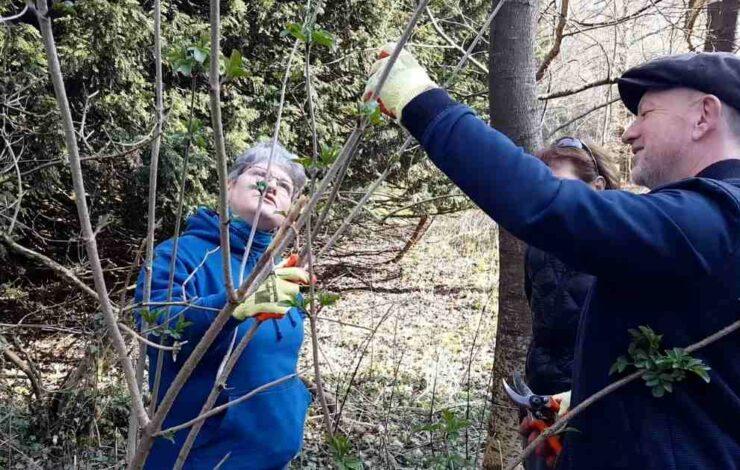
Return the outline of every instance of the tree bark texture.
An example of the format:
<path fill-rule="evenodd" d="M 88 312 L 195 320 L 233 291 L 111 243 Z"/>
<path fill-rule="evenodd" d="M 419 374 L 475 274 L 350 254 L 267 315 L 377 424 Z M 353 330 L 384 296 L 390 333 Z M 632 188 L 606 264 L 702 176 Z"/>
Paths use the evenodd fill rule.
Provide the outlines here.
<path fill-rule="evenodd" d="M 736 47 L 735 40 L 738 12 L 740 8 L 740 0 L 719 0 L 707 4 L 707 33 L 704 50 L 708 52 L 735 52 Z"/>
<path fill-rule="evenodd" d="M 508 0 L 491 26 L 489 58 L 489 106 L 492 126 L 506 134 L 517 144 L 531 152 L 541 145 L 541 132 L 537 115 L 535 46 L 538 0 Z M 502 379 L 510 377 L 513 371 L 523 369 L 527 347 L 531 333 L 531 320 L 523 289 L 523 266 L 524 244 L 505 231 L 499 230 L 499 302 L 491 397 L 493 403 L 483 463 L 485 469 L 498 469 L 522 449 L 517 435 L 518 413 L 504 394 L 501 384 Z M 499 0 L 493 0 L 493 7 L 497 6 Z"/>

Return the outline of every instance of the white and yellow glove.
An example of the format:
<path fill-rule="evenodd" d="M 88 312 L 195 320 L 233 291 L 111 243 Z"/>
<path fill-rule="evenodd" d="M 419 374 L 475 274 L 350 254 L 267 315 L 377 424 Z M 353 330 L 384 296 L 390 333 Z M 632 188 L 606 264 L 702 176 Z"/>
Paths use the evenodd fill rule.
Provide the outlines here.
<path fill-rule="evenodd" d="M 309 285 L 311 280 L 309 274 L 305 269 L 296 267 L 298 257 L 292 257 L 279 264 L 253 294 L 249 296 L 232 312 L 232 316 L 241 322 L 247 318 L 254 317 L 261 321 L 269 319 L 282 319 L 292 307 L 297 296 L 300 292 L 301 285 Z"/>
<path fill-rule="evenodd" d="M 570 408 L 571 395 L 571 391 L 569 389 L 568 391 L 559 393 L 554 395 L 552 395 L 552 399 L 556 401 L 559 405 L 557 413 L 557 417 L 560 418 L 568 412 Z"/>
<path fill-rule="evenodd" d="M 380 97 L 375 93 L 379 80 L 388 61 L 396 46 L 396 43 L 388 43 L 379 51 L 378 58 L 371 67 L 370 74 L 362 99 L 366 102 L 376 98 L 383 113 L 400 121 L 403 108 L 412 100 L 425 91 L 439 87 L 435 82 L 431 80 L 425 69 L 421 66 L 413 55 L 404 49 L 400 53 L 389 74 L 380 92 Z"/>

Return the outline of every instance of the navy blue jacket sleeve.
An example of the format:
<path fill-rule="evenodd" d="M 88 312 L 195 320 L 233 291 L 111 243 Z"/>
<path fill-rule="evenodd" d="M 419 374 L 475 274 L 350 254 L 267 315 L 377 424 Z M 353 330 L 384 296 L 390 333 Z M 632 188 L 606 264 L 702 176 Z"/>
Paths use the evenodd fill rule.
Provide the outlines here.
<path fill-rule="evenodd" d="M 498 223 L 526 243 L 552 253 L 575 269 L 597 275 L 613 275 L 648 276 L 667 273 L 673 276 L 690 276 L 718 269 L 736 248 L 738 235 L 733 232 L 740 217 L 738 202 L 717 182 L 696 178 L 642 196 L 622 191 L 595 191 L 583 182 L 557 179 L 545 164 L 516 146 L 506 136 L 487 125 L 467 107 L 453 101 L 443 89 L 433 89 L 415 98 L 403 109 L 403 124 L 420 142 L 436 165 L 480 207 Z"/>
<path fill-rule="evenodd" d="M 181 246 L 176 260 L 172 296 L 173 302 L 187 301 L 190 305 L 184 306 L 170 306 L 168 315 L 162 314 L 157 318 L 160 325 L 170 317 L 170 325 L 174 327 L 180 316 L 191 325 L 183 329 L 181 341 L 188 341 L 182 348 L 181 356 L 186 356 L 195 347 L 227 301 L 228 297 L 225 289 L 217 293 L 201 297 L 197 296 L 198 287 L 194 276 L 188 280 L 189 275 L 196 269 L 196 265 L 190 266 Z M 166 302 L 167 298 L 169 279 L 169 265 L 172 254 L 172 243 L 170 239 L 156 248 L 153 261 L 151 302 Z M 236 327 L 239 322 L 232 317 L 220 333 L 211 349 L 220 347 L 219 342 L 229 340 L 228 331 Z M 137 283 L 136 300 L 141 301 L 143 296 L 144 274 L 144 269 L 142 269 Z M 160 307 L 162 311 L 167 312 L 166 308 Z M 137 314 L 137 324 L 141 321 Z M 152 307 L 153 312 L 158 308 Z"/>

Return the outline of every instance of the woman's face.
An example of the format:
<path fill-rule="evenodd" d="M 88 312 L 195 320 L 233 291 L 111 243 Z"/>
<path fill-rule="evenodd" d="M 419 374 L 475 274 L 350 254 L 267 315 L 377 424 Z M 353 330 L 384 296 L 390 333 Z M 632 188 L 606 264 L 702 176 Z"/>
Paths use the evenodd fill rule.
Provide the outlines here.
<path fill-rule="evenodd" d="M 229 205 L 233 212 L 248 223 L 252 224 L 256 216 L 260 197 L 260 188 L 264 188 L 265 196 L 260 212 L 257 228 L 263 231 L 270 231 L 278 228 L 284 219 L 284 215 L 290 207 L 292 199 L 293 188 L 292 181 L 288 173 L 281 167 L 272 164 L 270 170 L 270 178 L 267 177 L 267 163 L 261 163 L 247 169 L 235 180 L 229 182 L 228 189 L 228 199 Z"/>
<path fill-rule="evenodd" d="M 560 159 L 551 162 L 549 166 L 556 177 L 563 179 L 579 180 L 581 179 L 578 175 L 574 163 L 568 159 Z M 605 181 L 603 177 L 599 176 L 596 180 L 588 184 L 596 190 L 603 190 L 605 187 Z"/>

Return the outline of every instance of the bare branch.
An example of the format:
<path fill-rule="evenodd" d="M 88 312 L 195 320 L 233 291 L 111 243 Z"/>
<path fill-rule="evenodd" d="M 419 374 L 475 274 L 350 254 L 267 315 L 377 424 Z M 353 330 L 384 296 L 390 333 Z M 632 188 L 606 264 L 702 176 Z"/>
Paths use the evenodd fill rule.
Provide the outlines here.
<path fill-rule="evenodd" d="M 579 120 L 583 118 L 593 112 L 600 109 L 610 105 L 620 100 L 620 97 L 617 97 L 591 108 L 575 117 L 566 122 L 555 129 L 548 134 L 548 139 L 559 131 Z"/>
<path fill-rule="evenodd" d="M 211 117 L 215 143 L 214 147 L 217 159 L 217 166 L 219 181 L 219 203 L 218 207 L 220 230 L 221 247 L 224 276 L 228 298 L 232 301 L 236 298 L 232 276 L 231 265 L 230 234 L 230 219 L 227 212 L 227 177 L 226 154 L 221 113 L 220 90 L 221 89 L 219 63 L 220 57 L 220 11 L 219 0 L 210 0 L 211 35 L 210 68 L 209 74 Z"/>
<path fill-rule="evenodd" d="M 157 432 L 156 437 L 176 432 L 185 429 L 220 413 L 230 407 L 239 404 L 268 389 L 278 385 L 298 376 L 300 374 L 306 371 L 300 371 L 295 373 L 284 376 L 278 379 L 262 385 L 254 389 L 243 396 L 212 409 L 212 410 L 185 423 Z"/>
<path fill-rule="evenodd" d="M 441 37 L 450 45 L 464 54 L 467 53 L 465 49 L 453 41 L 444 31 L 440 26 L 435 18 L 432 13 L 429 7 L 427 7 L 426 12 L 434 28 Z M 484 65 L 475 59 L 471 57 L 469 59 L 471 63 L 477 67 L 481 71 L 486 74 L 488 74 L 488 68 Z"/>
<path fill-rule="evenodd" d="M 99 302 L 99 298 L 98 293 L 81 280 L 69 269 L 58 263 L 52 259 L 42 254 L 21 245 L 16 242 L 6 233 L 1 233 L 0 236 L 5 243 L 14 251 L 30 259 L 37 261 L 53 270 L 56 274 L 78 286 L 84 292 Z"/>
<path fill-rule="evenodd" d="M 58 58 L 50 20 L 47 16 L 47 5 L 46 0 L 37 0 L 37 15 L 45 47 L 49 70 L 61 116 L 65 137 L 70 159 L 70 166 L 76 198 L 75 200 L 82 229 L 83 237 L 93 274 L 96 290 L 100 299 L 101 308 L 111 337 L 112 342 L 122 366 L 125 378 L 132 398 L 133 406 L 142 424 L 148 423 L 149 419 L 144 408 L 142 397 L 136 383 L 135 372 L 127 353 L 126 345 L 116 323 L 116 318 L 109 300 L 101 263 L 99 257 L 88 210 L 79 153 L 71 114 Z"/>
<path fill-rule="evenodd" d="M 221 369 L 220 369 L 213 386 L 208 396 L 198 415 L 204 415 L 210 411 L 217 400 L 220 392 L 226 388 L 226 382 L 241 355 L 256 333 L 262 322 L 256 319 L 252 326 L 243 337 L 232 353 L 224 358 L 226 361 Z M 174 466 L 174 470 L 178 470 L 182 468 L 186 461 L 193 444 L 205 420 L 202 420 L 195 423 L 188 434 L 179 452 Z"/>
<path fill-rule="evenodd" d="M 589 83 L 583 85 L 575 88 L 553 92 L 543 95 L 538 96 L 538 100 L 546 100 L 570 96 L 595 87 L 609 85 L 617 83 L 619 78 L 615 77 L 616 78 L 607 78 L 599 80 Z"/>
<path fill-rule="evenodd" d="M 11 22 L 24 16 L 28 10 L 30 5 L 26 4 L 24 8 L 22 9 L 20 13 L 6 17 L 0 17 L 0 23 L 11 23 Z"/>
<path fill-rule="evenodd" d="M 559 16 L 557 25 L 555 29 L 554 36 L 553 45 L 545 56 L 536 73 L 536 81 L 540 81 L 551 63 L 555 59 L 559 53 L 563 38 L 563 33 L 565 28 L 568 12 L 569 0 L 561 0 L 561 10 Z"/>
<path fill-rule="evenodd" d="M 640 377 L 644 374 L 645 370 L 639 370 L 611 384 L 587 398 L 577 406 L 558 419 L 554 425 L 547 429 L 526 447 L 522 453 L 507 466 L 507 470 L 512 470 L 525 458 L 532 453 L 537 446 L 547 438 L 560 432 L 564 429 L 567 423 L 594 403 L 616 390 Z M 740 330 L 740 319 L 732 324 L 701 340 L 685 348 L 685 353 L 691 353 L 717 341 L 739 330 Z"/>
<path fill-rule="evenodd" d="M 0 334 L 0 350 L 3 356 L 21 370 L 28 378 L 31 383 L 32 388 L 37 399 L 40 400 L 44 398 L 44 388 L 41 384 L 41 379 L 31 366 L 22 359 L 19 356 L 9 349 L 7 340 Z"/>

